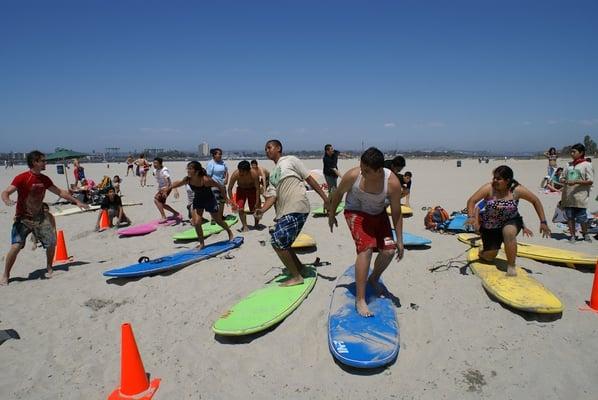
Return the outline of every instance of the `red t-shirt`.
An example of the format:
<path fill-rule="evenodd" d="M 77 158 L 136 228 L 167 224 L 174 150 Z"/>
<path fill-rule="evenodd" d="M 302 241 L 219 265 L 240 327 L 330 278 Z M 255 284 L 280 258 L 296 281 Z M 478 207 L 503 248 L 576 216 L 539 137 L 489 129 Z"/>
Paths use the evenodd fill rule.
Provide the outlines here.
<path fill-rule="evenodd" d="M 46 190 L 53 185 L 53 183 L 50 178 L 42 174 L 35 174 L 30 171 L 26 171 L 16 176 L 13 180 L 11 184 L 17 188 L 18 195 L 16 209 L 16 217 L 22 217 L 31 218 L 41 213 L 42 205 Z"/>

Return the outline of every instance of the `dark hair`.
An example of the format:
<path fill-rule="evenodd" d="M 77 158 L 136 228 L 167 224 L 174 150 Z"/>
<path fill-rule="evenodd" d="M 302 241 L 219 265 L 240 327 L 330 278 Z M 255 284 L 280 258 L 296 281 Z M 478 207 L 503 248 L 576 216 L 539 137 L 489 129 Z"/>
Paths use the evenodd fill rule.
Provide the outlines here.
<path fill-rule="evenodd" d="M 120 184 L 121 180 L 119 176 L 120 175 L 116 175 L 113 177 L 113 181 L 117 181 L 117 179 Z"/>
<path fill-rule="evenodd" d="M 107 193 L 111 191 L 114 191 L 112 192 L 116 193 L 116 190 L 113 186 L 109 186 L 107 189 Z"/>
<path fill-rule="evenodd" d="M 552 153 L 556 154 L 557 152 L 555 147 L 550 147 L 552 148 L 549 148 L 548 153 L 550 154 L 554 154 Z"/>
<path fill-rule="evenodd" d="M 198 176 L 204 176 L 206 175 L 206 171 L 202 166 L 200 162 L 196 161 L 192 161 L 187 164 L 187 167 L 191 167 L 196 172 Z"/>
<path fill-rule="evenodd" d="M 408 171 L 404 173 L 404 176 L 412 177 L 412 173 L 409 171 Z"/>
<path fill-rule="evenodd" d="M 158 162 L 161 166 L 163 163 L 163 158 L 159 157 L 155 157 L 154 160 L 154 161 L 158 161 Z"/>
<path fill-rule="evenodd" d="M 139 158 L 143 158 L 141 159 L 145 158 L 145 156 L 143 153 L 139 155 Z"/>
<path fill-rule="evenodd" d="M 256 159 L 252 159 L 254 160 L 251 160 L 250 164 L 253 165 L 258 165 L 258 163 Z"/>
<path fill-rule="evenodd" d="M 509 167 L 505 165 L 500 165 L 502 166 L 499 166 L 493 170 L 493 176 L 497 176 L 509 182 L 509 190 L 511 191 L 515 189 L 519 184 L 514 178 L 514 174 L 512 169 Z"/>
<path fill-rule="evenodd" d="M 48 203 L 44 202 L 42 202 L 42 209 L 47 210 L 45 209 L 49 210 L 49 206 Z"/>
<path fill-rule="evenodd" d="M 377 170 L 384 167 L 384 156 L 382 152 L 378 149 L 374 147 L 369 147 L 361 156 L 360 161 L 365 165 L 375 170 Z"/>
<path fill-rule="evenodd" d="M 584 145 L 580 143 L 578 143 L 571 146 L 572 151 L 573 150 L 576 150 L 581 153 L 585 156 L 585 153 L 586 149 Z"/>
<path fill-rule="evenodd" d="M 251 169 L 250 163 L 248 161 L 244 160 L 238 163 L 238 169 L 244 171 L 250 171 Z"/>
<path fill-rule="evenodd" d="M 327 151 L 333 146 L 330 144 L 326 144 L 324 148 L 325 151 Z"/>
<path fill-rule="evenodd" d="M 219 148 L 214 148 L 210 150 L 210 153 L 213 158 L 215 156 L 217 152 L 223 153 L 221 149 Z"/>
<path fill-rule="evenodd" d="M 271 139 L 266 142 L 266 145 L 271 144 L 279 147 L 281 153 L 283 150 L 283 146 L 281 142 L 279 140 L 275 139 Z"/>
<path fill-rule="evenodd" d="M 397 155 L 399 156 L 394 157 L 391 162 L 391 166 L 395 168 L 401 169 L 405 167 L 406 163 L 405 159 L 403 156 Z"/>
<path fill-rule="evenodd" d="M 562 167 L 558 167 L 555 172 L 555 174 L 559 172 L 562 172 L 563 170 L 563 168 Z"/>
<path fill-rule="evenodd" d="M 36 150 L 29 152 L 27 155 L 27 163 L 30 169 L 31 167 L 32 169 L 34 162 L 38 161 L 45 156 L 45 154 L 37 150 Z"/>

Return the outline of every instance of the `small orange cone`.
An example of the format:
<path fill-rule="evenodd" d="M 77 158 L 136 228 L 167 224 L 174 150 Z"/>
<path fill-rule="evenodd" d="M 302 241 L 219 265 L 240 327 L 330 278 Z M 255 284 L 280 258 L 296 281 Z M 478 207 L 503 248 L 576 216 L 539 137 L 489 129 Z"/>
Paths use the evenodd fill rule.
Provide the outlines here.
<path fill-rule="evenodd" d="M 103 231 L 109 228 L 110 226 L 108 212 L 105 208 L 101 213 L 99 228 L 99 231 Z"/>
<path fill-rule="evenodd" d="M 53 263 L 53 265 L 59 264 L 71 261 L 73 257 L 69 257 L 68 254 L 65 242 L 63 230 L 59 230 L 57 233 L 57 240 L 55 248 L 55 253 Z"/>
<path fill-rule="evenodd" d="M 592 290 L 590 298 L 590 301 L 586 303 L 589 305 L 589 308 L 587 307 L 580 308 L 581 311 L 590 311 L 598 313 L 598 259 L 596 263 L 596 268 L 595 270 Z"/>
<path fill-rule="evenodd" d="M 590 308 L 598 312 L 598 262 L 597 260 L 595 273 L 594 275 L 593 286 L 590 300 L 589 305 Z"/>
<path fill-rule="evenodd" d="M 150 400 L 158 389 L 161 380 L 157 378 L 149 382 L 136 343 L 132 328 L 129 323 L 123 323 L 121 327 L 121 386 L 112 392 L 107 400 L 123 400 L 127 399 L 144 400 Z"/>

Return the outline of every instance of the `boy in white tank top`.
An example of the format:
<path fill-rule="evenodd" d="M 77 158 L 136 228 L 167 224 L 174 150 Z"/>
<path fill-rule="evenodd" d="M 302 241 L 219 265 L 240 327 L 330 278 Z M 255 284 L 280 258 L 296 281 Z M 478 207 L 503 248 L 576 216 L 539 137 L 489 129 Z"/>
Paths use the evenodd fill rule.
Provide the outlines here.
<path fill-rule="evenodd" d="M 348 193 L 345 200 L 345 217 L 355 243 L 357 255 L 355 263 L 356 295 L 356 311 L 365 318 L 374 315 L 369 309 L 365 299 L 366 288 L 367 282 L 374 288 L 379 296 L 384 295 L 384 288 L 379 285 L 379 278 L 390 263 L 396 251 L 396 257 L 398 261 L 403 257 L 404 249 L 402 238 L 402 220 L 400 200 L 401 196 L 401 186 L 397 177 L 389 170 L 384 168 L 384 158 L 382 152 L 376 148 L 372 147 L 364 152 L 361 157 L 360 166 L 351 169 L 344 175 L 338 188 L 331 196 L 329 208 L 329 225 L 332 232 L 334 226 L 338 226 L 334 213 L 344 194 Z M 396 233 L 397 241 L 393 240 L 390 222 L 385 210 L 385 199 L 390 199 L 391 216 Z M 374 262 L 374 270 L 368 279 L 368 274 L 373 252 L 379 253 Z"/>

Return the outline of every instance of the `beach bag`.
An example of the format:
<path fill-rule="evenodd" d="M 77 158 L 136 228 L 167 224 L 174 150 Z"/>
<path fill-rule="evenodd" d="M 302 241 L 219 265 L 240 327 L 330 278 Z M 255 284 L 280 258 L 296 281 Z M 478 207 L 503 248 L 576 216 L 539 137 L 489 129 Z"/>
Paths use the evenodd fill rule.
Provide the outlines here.
<path fill-rule="evenodd" d="M 443 207 L 437 206 L 428 211 L 424 219 L 424 224 L 426 229 L 435 230 L 444 229 L 446 220 L 447 222 L 450 217 L 447 211 Z"/>
<path fill-rule="evenodd" d="M 97 189 L 102 190 L 112 187 L 112 182 L 110 177 L 108 176 L 104 176 L 101 182 L 97 185 Z"/>

